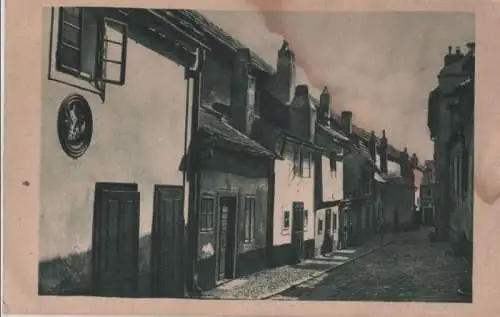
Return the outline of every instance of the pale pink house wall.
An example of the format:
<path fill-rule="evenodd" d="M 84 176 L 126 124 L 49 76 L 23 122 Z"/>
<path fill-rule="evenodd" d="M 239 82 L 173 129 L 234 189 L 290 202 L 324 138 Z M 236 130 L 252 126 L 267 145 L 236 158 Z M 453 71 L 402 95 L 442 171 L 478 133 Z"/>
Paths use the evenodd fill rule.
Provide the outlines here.
<path fill-rule="evenodd" d="M 107 85 L 104 103 L 97 94 L 84 89 L 93 89 L 87 82 L 55 70 L 55 55 L 58 30 L 58 9 L 54 10 L 54 17 L 52 21 L 50 8 L 43 11 L 43 50 L 41 119 L 41 155 L 39 249 L 39 259 L 44 260 L 85 251 L 91 247 L 94 188 L 96 182 L 118 182 L 137 183 L 141 195 L 140 208 L 140 235 L 145 235 L 151 232 L 153 205 L 153 188 L 155 184 L 183 185 L 183 175 L 178 169 L 184 153 L 186 120 L 186 82 L 183 68 L 169 59 L 129 39 L 128 44 L 126 83 L 122 86 Z M 86 153 L 76 161 L 64 154 L 58 139 L 57 128 L 57 116 L 59 107 L 64 98 L 73 93 L 81 94 L 90 104 L 94 121 L 94 130 L 91 144 Z M 48 80 L 49 67 L 51 76 L 64 83 Z M 51 48 L 50 43 L 51 26 L 53 27 Z"/>
<path fill-rule="evenodd" d="M 304 236 L 304 240 L 314 239 L 314 226 L 313 219 L 314 204 L 313 206 L 314 188 L 314 164 L 311 164 L 311 178 L 305 178 L 295 177 L 293 173 L 293 161 L 286 159 L 285 160 L 275 160 L 275 190 L 273 244 L 278 245 L 286 244 L 291 242 L 291 226 L 293 219 L 292 203 L 295 201 L 302 201 L 304 204 L 304 210 L 308 210 L 308 224 L 305 228 Z M 283 222 L 285 209 L 290 212 L 290 227 L 287 229 L 283 229 Z"/>

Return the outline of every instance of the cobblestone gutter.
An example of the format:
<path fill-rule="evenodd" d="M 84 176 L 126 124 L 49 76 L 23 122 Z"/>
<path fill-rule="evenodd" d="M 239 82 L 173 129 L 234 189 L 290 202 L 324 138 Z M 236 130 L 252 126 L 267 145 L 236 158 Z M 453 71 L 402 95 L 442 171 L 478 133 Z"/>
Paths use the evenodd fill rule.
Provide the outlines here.
<path fill-rule="evenodd" d="M 318 276 L 366 255 L 388 244 L 405 234 L 403 232 L 398 234 L 386 234 L 384 244 L 380 243 L 378 236 L 375 236 L 373 241 L 355 248 L 349 248 L 345 250 L 338 250 L 324 257 L 319 257 L 306 260 L 299 264 L 279 267 L 265 270 L 243 277 L 234 280 L 202 294 L 202 298 L 211 299 L 266 299 L 271 297 L 288 289 L 292 288 Z"/>

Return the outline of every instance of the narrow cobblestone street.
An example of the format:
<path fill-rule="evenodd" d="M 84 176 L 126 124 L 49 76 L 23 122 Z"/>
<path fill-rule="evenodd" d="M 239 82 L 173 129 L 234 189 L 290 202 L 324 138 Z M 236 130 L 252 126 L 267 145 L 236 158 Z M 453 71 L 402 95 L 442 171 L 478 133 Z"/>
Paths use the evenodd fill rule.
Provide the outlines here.
<path fill-rule="evenodd" d="M 450 253 L 448 245 L 444 243 L 430 243 L 428 237 L 429 230 L 419 230 L 405 235 L 385 247 L 334 270 L 321 275 L 271 298 L 277 300 L 360 300 L 413 301 L 470 302 L 471 298 L 463 297 L 457 292 L 460 278 L 466 278 L 465 265 L 463 261 Z"/>

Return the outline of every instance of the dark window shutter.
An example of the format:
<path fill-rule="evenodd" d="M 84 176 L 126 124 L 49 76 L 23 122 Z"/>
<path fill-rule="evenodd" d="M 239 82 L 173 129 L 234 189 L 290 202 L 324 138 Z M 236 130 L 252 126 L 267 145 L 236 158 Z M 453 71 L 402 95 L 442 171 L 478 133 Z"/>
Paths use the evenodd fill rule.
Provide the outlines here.
<path fill-rule="evenodd" d="M 76 74 L 80 74 L 82 38 L 82 28 L 83 24 L 82 13 L 83 9 L 75 7 L 64 7 L 59 10 L 60 17 L 59 18 L 59 37 L 57 51 L 56 66 L 58 70 Z"/>

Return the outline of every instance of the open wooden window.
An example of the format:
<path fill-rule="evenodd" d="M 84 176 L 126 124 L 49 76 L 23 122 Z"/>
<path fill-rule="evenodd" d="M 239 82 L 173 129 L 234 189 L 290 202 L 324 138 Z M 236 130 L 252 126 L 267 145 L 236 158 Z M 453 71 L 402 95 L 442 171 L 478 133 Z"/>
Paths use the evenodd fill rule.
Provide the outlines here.
<path fill-rule="evenodd" d="M 126 24 L 109 18 L 104 18 L 104 29 L 105 29 L 103 41 L 102 60 L 102 65 L 101 80 L 113 84 L 122 85 L 125 83 L 126 65 L 128 29 Z"/>
<path fill-rule="evenodd" d="M 90 10 L 76 7 L 62 7 L 59 12 L 60 16 L 59 21 L 59 34 L 57 50 L 56 66 L 58 70 L 64 72 L 88 79 L 96 79 L 98 60 L 99 18 Z"/>
<path fill-rule="evenodd" d="M 100 17 L 95 8 L 63 7 L 59 9 L 59 28 L 56 58 L 56 69 L 90 81 L 97 81 L 123 85 L 125 81 L 125 74 L 127 43 L 127 25 L 115 20 Z"/>

